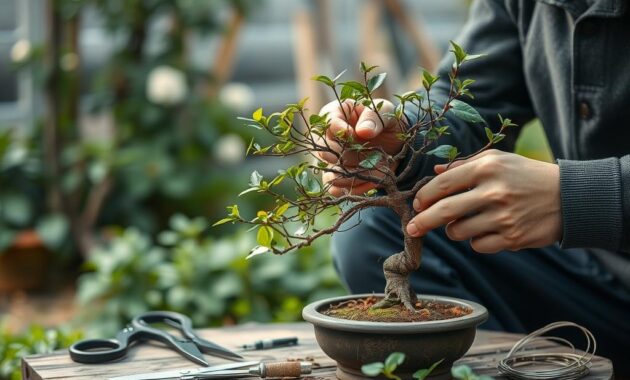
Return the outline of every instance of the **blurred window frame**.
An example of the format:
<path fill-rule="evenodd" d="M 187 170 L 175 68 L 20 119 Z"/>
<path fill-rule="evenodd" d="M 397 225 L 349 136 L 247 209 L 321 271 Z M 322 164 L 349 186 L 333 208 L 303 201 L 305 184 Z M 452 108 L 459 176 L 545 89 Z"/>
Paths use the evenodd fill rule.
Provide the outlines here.
<path fill-rule="evenodd" d="M 17 128 L 19 132 L 28 133 L 33 127 L 42 102 L 36 94 L 33 75 L 27 70 L 23 70 L 17 73 L 13 72 L 7 73 L 13 77 L 17 77 L 17 99 L 13 102 L 0 102 L 0 131 L 9 128 Z M 10 50 L 17 41 L 26 40 L 30 42 L 31 46 L 38 46 L 42 42 L 45 27 L 43 18 L 45 2 L 38 0 L 1 0 L 13 3 L 16 21 L 14 29 L 0 30 L 0 44 L 4 47 L 0 53 L 10 61 Z"/>

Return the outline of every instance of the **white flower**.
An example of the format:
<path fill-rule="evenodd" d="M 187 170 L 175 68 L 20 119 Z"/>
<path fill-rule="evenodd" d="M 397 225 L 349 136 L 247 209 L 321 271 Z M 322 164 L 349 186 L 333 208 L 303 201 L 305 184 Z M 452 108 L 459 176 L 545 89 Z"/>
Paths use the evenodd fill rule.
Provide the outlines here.
<path fill-rule="evenodd" d="M 10 54 L 11 60 L 15 63 L 19 63 L 23 62 L 28 59 L 31 53 L 31 45 L 29 41 L 23 39 L 16 42 L 11 49 Z"/>
<path fill-rule="evenodd" d="M 245 145 L 240 137 L 235 134 L 227 134 L 218 139 L 215 145 L 214 155 L 219 162 L 226 164 L 235 164 L 243 160 L 245 155 Z"/>
<path fill-rule="evenodd" d="M 153 69 L 148 75 L 146 87 L 147 97 L 151 102 L 162 105 L 174 105 L 180 103 L 186 96 L 188 89 L 185 76 L 183 72 L 169 66 L 160 66 Z"/>
<path fill-rule="evenodd" d="M 255 100 L 255 96 L 250 86 L 240 83 L 232 82 L 223 86 L 219 94 L 219 98 L 222 103 L 239 113 L 244 113 L 252 108 Z"/>

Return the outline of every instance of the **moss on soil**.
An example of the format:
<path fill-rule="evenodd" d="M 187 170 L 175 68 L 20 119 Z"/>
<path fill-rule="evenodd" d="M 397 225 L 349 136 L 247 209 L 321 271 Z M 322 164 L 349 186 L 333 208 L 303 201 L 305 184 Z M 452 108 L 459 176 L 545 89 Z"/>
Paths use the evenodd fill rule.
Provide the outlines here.
<path fill-rule="evenodd" d="M 327 309 L 320 311 L 326 315 L 342 319 L 363 321 L 384 322 L 416 322 L 440 320 L 455 318 L 467 315 L 471 313 L 472 309 L 452 304 L 440 302 L 424 300 L 420 300 L 415 304 L 416 311 L 412 312 L 402 305 L 396 305 L 386 308 L 374 308 L 373 306 L 381 299 L 373 296 L 363 298 L 350 300 L 331 305 Z"/>

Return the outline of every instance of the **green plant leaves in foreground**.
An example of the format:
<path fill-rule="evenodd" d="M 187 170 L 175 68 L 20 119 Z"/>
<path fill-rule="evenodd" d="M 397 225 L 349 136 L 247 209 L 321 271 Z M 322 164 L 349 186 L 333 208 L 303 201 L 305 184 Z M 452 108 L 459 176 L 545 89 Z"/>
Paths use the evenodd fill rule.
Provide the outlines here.
<path fill-rule="evenodd" d="M 458 99 L 455 99 L 450 102 L 450 110 L 455 116 L 464 121 L 471 123 L 476 123 L 485 122 L 481 116 L 478 111 L 468 104 Z"/>

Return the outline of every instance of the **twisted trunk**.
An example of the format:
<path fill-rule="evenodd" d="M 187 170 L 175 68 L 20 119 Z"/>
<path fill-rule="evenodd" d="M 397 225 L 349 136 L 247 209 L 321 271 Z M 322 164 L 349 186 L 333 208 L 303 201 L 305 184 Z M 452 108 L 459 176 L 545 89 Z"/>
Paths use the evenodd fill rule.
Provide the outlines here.
<path fill-rule="evenodd" d="M 383 264 L 384 276 L 386 280 L 385 294 L 385 298 L 372 307 L 376 308 L 386 308 L 398 304 L 402 304 L 411 311 L 415 311 L 415 305 L 417 302 L 417 296 L 409 281 L 409 275 L 420 267 L 423 239 L 420 237 L 413 237 L 408 234 L 406 230 L 407 225 L 415 215 L 412 207 L 408 202 L 409 197 L 415 196 L 418 190 L 432 179 L 432 176 L 427 176 L 417 182 L 413 189 L 406 191 L 400 191 L 394 186 L 385 188 L 390 197 L 388 207 L 392 208 L 400 218 L 401 222 L 401 227 L 404 238 L 404 250 L 394 254 L 386 259 Z"/>
<path fill-rule="evenodd" d="M 405 227 L 413 217 L 410 207 L 402 207 L 394 210 L 401 216 L 401 226 L 404 236 L 404 250 L 389 257 L 384 261 L 383 268 L 386 281 L 385 294 L 387 296 L 373 307 L 380 308 L 389 307 L 396 304 L 402 304 L 408 309 L 414 311 L 417 300 L 416 294 L 409 282 L 409 275 L 419 268 L 422 248 L 422 238 L 415 238 L 408 235 L 406 231 Z"/>

